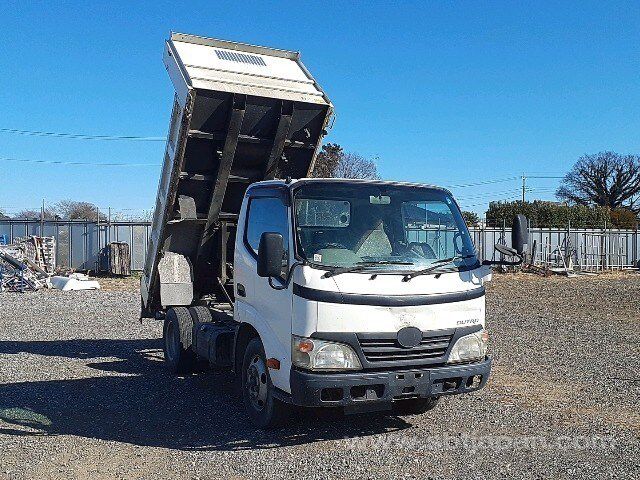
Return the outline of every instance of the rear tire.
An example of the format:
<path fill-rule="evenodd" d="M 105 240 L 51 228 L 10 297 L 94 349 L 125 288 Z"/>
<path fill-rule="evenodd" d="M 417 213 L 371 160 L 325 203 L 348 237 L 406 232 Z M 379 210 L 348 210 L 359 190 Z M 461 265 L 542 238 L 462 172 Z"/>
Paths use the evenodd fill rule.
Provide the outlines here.
<path fill-rule="evenodd" d="M 211 313 L 207 307 L 203 306 L 193 306 L 188 308 L 188 310 L 192 320 L 192 324 L 191 328 L 195 334 L 200 323 L 212 323 L 212 318 Z M 192 368 L 192 372 L 203 372 L 209 369 L 209 360 L 200 356 L 201 352 L 198 355 L 197 349 L 193 344 L 195 338 L 192 338 L 191 352 L 194 352 L 194 362 Z"/>
<path fill-rule="evenodd" d="M 182 307 L 176 307 L 168 310 L 165 318 L 163 332 L 163 347 L 165 364 L 171 373 L 178 374 L 183 374 L 192 373 L 196 366 L 196 355 L 191 349 L 190 343 L 191 337 L 185 339 L 181 333 L 181 325 L 183 330 L 185 325 L 192 324 L 191 316 L 186 308 Z M 185 348 L 185 340 L 190 344 Z"/>
<path fill-rule="evenodd" d="M 397 401 L 394 405 L 394 411 L 401 415 L 406 415 L 421 414 L 433 409 L 438 404 L 439 398 L 435 397 L 428 398 L 416 398 Z"/>
<path fill-rule="evenodd" d="M 250 340 L 245 350 L 241 372 L 241 391 L 245 409 L 252 423 L 260 429 L 270 429 L 284 424 L 288 419 L 290 409 L 288 405 L 274 397 L 274 389 L 266 363 L 266 357 L 261 340 L 257 337 Z"/>
<path fill-rule="evenodd" d="M 213 321 L 212 316 L 210 311 L 207 307 L 203 306 L 191 306 L 188 310 L 192 319 L 194 324 L 201 323 L 209 323 Z"/>

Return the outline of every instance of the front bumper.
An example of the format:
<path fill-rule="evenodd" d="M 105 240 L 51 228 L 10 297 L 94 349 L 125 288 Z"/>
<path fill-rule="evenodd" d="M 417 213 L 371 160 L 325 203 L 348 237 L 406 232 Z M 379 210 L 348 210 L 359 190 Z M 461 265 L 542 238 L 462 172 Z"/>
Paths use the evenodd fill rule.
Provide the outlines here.
<path fill-rule="evenodd" d="M 291 398 L 292 403 L 302 406 L 332 406 L 355 407 L 354 410 L 368 410 L 367 405 L 376 409 L 391 408 L 394 401 L 412 398 L 423 398 L 472 392 L 481 389 L 487 383 L 492 363 L 491 357 L 487 357 L 482 361 L 469 364 L 375 372 L 323 373 L 314 373 L 293 369 L 290 376 Z"/>

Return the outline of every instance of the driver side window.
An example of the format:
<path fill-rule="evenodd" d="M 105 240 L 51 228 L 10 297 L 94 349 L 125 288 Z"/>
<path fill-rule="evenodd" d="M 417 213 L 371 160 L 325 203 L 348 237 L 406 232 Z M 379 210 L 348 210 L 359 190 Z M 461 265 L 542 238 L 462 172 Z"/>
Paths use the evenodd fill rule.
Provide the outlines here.
<path fill-rule="evenodd" d="M 426 258 L 437 259 L 447 258 L 459 254 L 460 246 L 455 242 L 460 233 L 450 208 L 444 201 L 432 201 L 403 202 L 402 213 L 406 241 L 410 248 Z"/>
<path fill-rule="evenodd" d="M 246 233 L 245 239 L 248 247 L 257 256 L 260 240 L 262 233 L 269 232 L 280 233 L 283 238 L 284 249 L 282 271 L 281 269 L 282 277 L 285 278 L 288 270 L 289 246 L 289 232 L 288 209 L 279 198 L 271 197 L 256 197 L 250 199 L 248 209 Z"/>

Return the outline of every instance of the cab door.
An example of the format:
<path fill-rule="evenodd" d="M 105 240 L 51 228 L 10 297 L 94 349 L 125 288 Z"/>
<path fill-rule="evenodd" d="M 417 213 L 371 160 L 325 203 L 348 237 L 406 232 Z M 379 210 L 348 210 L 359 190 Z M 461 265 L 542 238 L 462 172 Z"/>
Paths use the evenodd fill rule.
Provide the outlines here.
<path fill-rule="evenodd" d="M 277 358 L 280 362 L 280 370 L 269 370 L 273 384 L 282 390 L 289 391 L 289 379 L 291 348 L 292 292 L 291 285 L 285 287 L 285 282 L 288 274 L 292 249 L 289 207 L 286 203 L 286 197 L 276 191 L 258 189 L 258 191 L 250 194 L 248 201 L 245 226 L 243 236 L 242 247 L 247 255 L 244 264 L 249 271 L 243 277 L 251 277 L 251 281 L 244 285 L 244 296 L 242 300 L 245 305 L 248 318 L 261 336 L 267 358 Z M 282 234 L 285 253 L 280 277 L 270 279 L 274 286 L 285 288 L 276 289 L 271 286 L 268 279 L 257 276 L 257 255 L 261 235 L 266 232 L 273 232 Z"/>

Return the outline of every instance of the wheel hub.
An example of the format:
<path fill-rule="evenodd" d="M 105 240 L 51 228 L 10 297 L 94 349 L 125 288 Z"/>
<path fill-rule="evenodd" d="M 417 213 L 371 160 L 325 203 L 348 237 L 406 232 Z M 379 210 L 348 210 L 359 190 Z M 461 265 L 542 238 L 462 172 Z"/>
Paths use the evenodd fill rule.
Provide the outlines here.
<path fill-rule="evenodd" d="M 267 379 L 267 371 L 265 363 L 259 355 L 255 355 L 251 360 L 247 369 L 247 379 L 246 386 L 250 401 L 253 407 L 257 410 L 262 410 L 266 404 L 268 388 Z"/>

